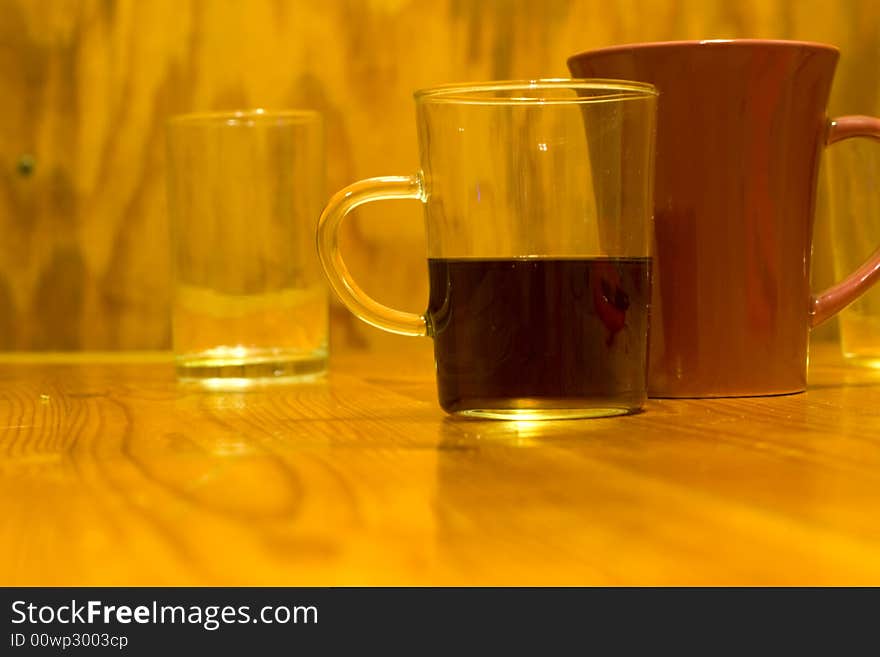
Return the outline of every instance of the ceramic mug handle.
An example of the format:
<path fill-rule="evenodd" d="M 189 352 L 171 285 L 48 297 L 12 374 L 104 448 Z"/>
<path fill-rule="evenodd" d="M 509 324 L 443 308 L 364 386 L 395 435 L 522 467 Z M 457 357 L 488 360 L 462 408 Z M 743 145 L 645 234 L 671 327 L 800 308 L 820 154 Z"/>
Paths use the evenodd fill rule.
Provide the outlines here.
<path fill-rule="evenodd" d="M 840 282 L 811 298 L 810 319 L 811 328 L 817 326 L 837 313 L 866 291 L 880 279 L 880 246 L 862 265 Z M 829 123 L 826 139 L 826 145 L 854 137 L 867 137 L 880 140 L 880 119 L 866 116 L 846 116 L 833 119 Z"/>

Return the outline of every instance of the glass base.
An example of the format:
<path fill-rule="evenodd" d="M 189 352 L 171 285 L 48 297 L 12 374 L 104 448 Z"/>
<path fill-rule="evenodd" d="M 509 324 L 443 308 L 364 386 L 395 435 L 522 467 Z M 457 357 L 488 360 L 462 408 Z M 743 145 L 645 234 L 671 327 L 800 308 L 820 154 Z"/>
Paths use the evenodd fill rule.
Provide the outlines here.
<path fill-rule="evenodd" d="M 258 354 L 251 354 L 241 357 L 223 356 L 213 353 L 198 355 L 181 356 L 177 358 L 176 368 L 178 380 L 183 383 L 193 384 L 212 389 L 237 389 L 260 385 L 286 383 L 299 383 L 317 380 L 326 373 L 328 360 L 326 350 L 305 355 L 301 353 L 269 352 L 263 350 Z"/>
<path fill-rule="evenodd" d="M 842 312 L 840 318 L 841 350 L 848 365 L 872 369 L 880 369 L 880 310 L 874 304 L 874 299 L 880 299 L 874 290 Z"/>
<path fill-rule="evenodd" d="M 517 421 L 561 420 L 612 417 L 640 412 L 644 399 L 605 399 L 587 400 L 518 399 L 470 400 L 465 404 L 460 403 L 444 409 L 452 415 L 469 418 Z"/>
<path fill-rule="evenodd" d="M 872 369 L 880 370 L 880 355 L 860 353 L 845 353 L 843 354 L 847 364 L 858 367 Z"/>
<path fill-rule="evenodd" d="M 633 410 L 620 408 L 590 408 L 588 409 L 557 409 L 535 410 L 503 409 L 472 409 L 453 413 L 461 416 L 482 419 L 488 419 L 514 421 L 529 421 L 552 420 L 580 419 L 610 417 L 629 414 Z"/>

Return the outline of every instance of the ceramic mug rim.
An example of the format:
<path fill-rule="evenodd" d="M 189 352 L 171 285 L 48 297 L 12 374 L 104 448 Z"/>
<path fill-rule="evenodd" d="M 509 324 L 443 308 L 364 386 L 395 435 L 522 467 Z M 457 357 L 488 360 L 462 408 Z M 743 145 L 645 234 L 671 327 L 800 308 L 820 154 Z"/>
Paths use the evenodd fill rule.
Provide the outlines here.
<path fill-rule="evenodd" d="M 795 40 L 748 38 L 736 39 L 677 40 L 649 42 L 640 42 L 615 45 L 582 51 L 569 57 L 566 62 L 570 63 L 583 57 L 627 51 L 640 50 L 694 49 L 703 47 L 708 48 L 743 48 L 747 47 L 796 48 L 824 51 L 839 55 L 840 51 L 836 46 L 820 42 Z"/>

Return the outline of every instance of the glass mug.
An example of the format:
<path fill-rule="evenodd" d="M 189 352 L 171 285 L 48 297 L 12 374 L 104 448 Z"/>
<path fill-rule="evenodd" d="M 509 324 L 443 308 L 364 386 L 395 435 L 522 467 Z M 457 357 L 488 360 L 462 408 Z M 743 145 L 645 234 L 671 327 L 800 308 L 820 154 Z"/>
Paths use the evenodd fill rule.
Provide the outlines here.
<path fill-rule="evenodd" d="M 331 287 L 350 310 L 367 323 L 392 333 L 433 337 L 440 406 L 451 414 L 501 419 L 551 419 L 618 415 L 640 409 L 646 399 L 647 341 L 652 231 L 651 218 L 656 91 L 651 85 L 608 80 L 537 80 L 442 86 L 415 93 L 421 167 L 417 175 L 366 179 L 344 188 L 331 199 L 318 223 L 318 252 Z M 352 278 L 338 250 L 338 228 L 345 215 L 362 203 L 394 199 L 418 199 L 424 204 L 430 292 L 427 311 L 421 315 L 390 309 L 367 296 Z"/>

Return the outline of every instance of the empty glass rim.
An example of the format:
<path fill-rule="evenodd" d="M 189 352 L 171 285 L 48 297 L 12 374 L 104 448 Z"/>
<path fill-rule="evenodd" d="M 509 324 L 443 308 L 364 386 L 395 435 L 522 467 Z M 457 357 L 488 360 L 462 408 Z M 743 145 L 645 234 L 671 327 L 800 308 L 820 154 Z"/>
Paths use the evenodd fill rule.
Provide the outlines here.
<path fill-rule="evenodd" d="M 320 121 L 320 113 L 313 110 L 268 110 L 261 108 L 253 108 L 255 109 L 219 111 L 209 111 L 189 113 L 172 116 L 168 120 L 168 124 L 173 126 L 186 125 L 216 125 L 245 126 L 257 124 L 278 124 L 282 125 L 295 124 L 302 124 Z"/>
<path fill-rule="evenodd" d="M 462 104 L 493 105 L 571 104 L 583 104 L 640 98 L 657 97 L 659 93 L 655 86 L 647 83 L 628 80 L 593 78 L 545 78 L 547 79 L 511 80 L 447 84 L 420 89 L 413 93 L 417 102 L 434 102 Z M 598 92 L 584 96 L 558 96 L 535 94 L 542 91 L 553 92 L 563 90 Z M 496 96 L 491 94 L 498 92 L 515 92 L 520 90 L 530 95 L 520 96 Z"/>

